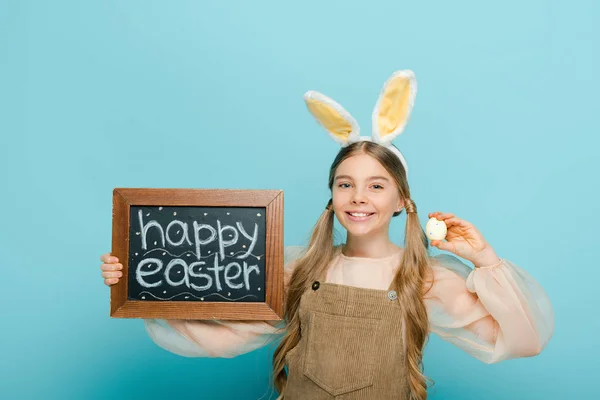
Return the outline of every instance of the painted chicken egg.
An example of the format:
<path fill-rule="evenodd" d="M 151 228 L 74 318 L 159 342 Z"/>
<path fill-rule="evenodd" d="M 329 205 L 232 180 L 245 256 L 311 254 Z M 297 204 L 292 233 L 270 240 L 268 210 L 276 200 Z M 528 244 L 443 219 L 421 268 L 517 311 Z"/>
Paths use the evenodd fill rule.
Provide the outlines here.
<path fill-rule="evenodd" d="M 440 221 L 433 217 L 428 220 L 425 228 L 427 236 L 431 240 L 442 240 L 446 237 L 447 231 L 447 227 L 444 221 Z"/>

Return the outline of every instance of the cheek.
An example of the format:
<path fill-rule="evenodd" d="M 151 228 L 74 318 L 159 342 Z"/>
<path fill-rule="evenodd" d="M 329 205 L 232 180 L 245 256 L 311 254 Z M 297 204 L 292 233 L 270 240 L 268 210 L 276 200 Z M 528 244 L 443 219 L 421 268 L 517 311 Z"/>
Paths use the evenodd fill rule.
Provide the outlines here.
<path fill-rule="evenodd" d="M 338 208 L 348 202 L 348 196 L 343 192 L 333 192 L 332 197 L 332 201 L 334 209 Z"/>
<path fill-rule="evenodd" d="M 378 205 L 381 211 L 390 212 L 388 213 L 393 214 L 398 208 L 398 200 L 397 196 L 386 196 L 385 198 L 381 198 Z"/>

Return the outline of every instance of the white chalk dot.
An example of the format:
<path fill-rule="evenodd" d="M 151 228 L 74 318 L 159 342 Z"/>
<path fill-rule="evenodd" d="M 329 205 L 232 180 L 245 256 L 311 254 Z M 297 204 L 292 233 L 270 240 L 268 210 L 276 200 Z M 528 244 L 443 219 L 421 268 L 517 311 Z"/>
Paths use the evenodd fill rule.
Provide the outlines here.
<path fill-rule="evenodd" d="M 163 256 L 166 255 L 166 252 L 163 252 L 162 254 Z"/>
<path fill-rule="evenodd" d="M 159 207 L 159 210 L 162 210 L 163 208 L 164 207 Z"/>
<path fill-rule="evenodd" d="M 178 274 L 181 274 L 181 271 L 177 271 Z"/>
<path fill-rule="evenodd" d="M 145 296 L 140 297 L 143 299 L 145 299 Z"/>
<path fill-rule="evenodd" d="M 190 257 L 190 254 L 187 254 L 187 257 Z"/>
<path fill-rule="evenodd" d="M 154 245 L 157 245 L 157 241 L 156 242 L 155 240 Z"/>
<path fill-rule="evenodd" d="M 231 294 L 232 293 L 228 292 L 228 296 L 231 296 Z"/>
<path fill-rule="evenodd" d="M 206 213 L 204 213 L 204 216 L 209 215 Z"/>
<path fill-rule="evenodd" d="M 166 292 L 168 291 L 163 291 L 164 294 L 168 293 Z"/>
<path fill-rule="evenodd" d="M 258 287 L 258 291 L 262 290 L 260 289 L 262 288 Z"/>
<path fill-rule="evenodd" d="M 209 249 L 208 253 L 210 254 L 211 252 Z"/>
<path fill-rule="evenodd" d="M 178 234 L 182 231 L 178 230 L 177 233 Z"/>
<path fill-rule="evenodd" d="M 230 233 L 229 237 L 233 237 L 232 233 L 231 235 Z"/>
<path fill-rule="evenodd" d="M 136 257 L 138 254 L 139 253 L 135 253 Z"/>
<path fill-rule="evenodd" d="M 227 215 L 230 215 L 229 211 L 228 213 L 227 211 Z"/>
<path fill-rule="evenodd" d="M 260 256 L 256 258 L 258 259 L 259 260 L 260 260 Z"/>
<path fill-rule="evenodd" d="M 262 215 L 259 213 L 256 215 L 260 217 Z"/>
<path fill-rule="evenodd" d="M 185 296 L 185 299 L 188 299 L 189 297 L 190 296 Z"/>
<path fill-rule="evenodd" d="M 204 301 L 204 298 L 202 296 L 201 301 Z"/>
<path fill-rule="evenodd" d="M 140 235 L 140 232 L 136 232 L 136 235 Z"/>
<path fill-rule="evenodd" d="M 146 216 L 150 216 L 150 213 L 147 213 Z"/>
<path fill-rule="evenodd" d="M 242 245 L 243 248 L 246 248 L 246 245 Z"/>
<path fill-rule="evenodd" d="M 175 212 L 172 214 L 175 216 L 178 214 Z"/>
<path fill-rule="evenodd" d="M 230 255 L 233 255 L 234 253 L 235 252 L 230 252 Z"/>

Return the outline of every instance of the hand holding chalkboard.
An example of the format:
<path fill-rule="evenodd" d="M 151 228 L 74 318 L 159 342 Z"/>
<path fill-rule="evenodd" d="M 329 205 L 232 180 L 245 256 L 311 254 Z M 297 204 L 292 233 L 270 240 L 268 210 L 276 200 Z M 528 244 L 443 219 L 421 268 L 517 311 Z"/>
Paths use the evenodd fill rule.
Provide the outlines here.
<path fill-rule="evenodd" d="M 242 319 L 281 320 L 283 313 L 283 192 L 270 190 L 142 189 L 115 189 L 113 195 L 113 248 L 111 253 L 103 255 L 101 268 L 105 283 L 111 287 L 111 317 L 122 317 L 188 319 Z"/>
<path fill-rule="evenodd" d="M 102 276 L 104 280 L 105 285 L 110 286 L 115 284 L 119 282 L 119 278 L 122 277 L 122 271 L 123 266 L 119 262 L 118 258 L 113 256 L 109 253 L 101 255 L 100 260 L 104 262 L 101 265 Z"/>

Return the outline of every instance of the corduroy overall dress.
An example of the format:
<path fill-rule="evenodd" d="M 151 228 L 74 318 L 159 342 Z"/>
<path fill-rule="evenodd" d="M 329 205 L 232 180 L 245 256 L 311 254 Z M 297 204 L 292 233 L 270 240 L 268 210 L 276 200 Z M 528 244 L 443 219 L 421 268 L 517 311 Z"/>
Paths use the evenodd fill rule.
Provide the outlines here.
<path fill-rule="evenodd" d="M 299 314 L 301 326 L 301 338 L 297 346 L 290 350 L 286 356 L 288 379 L 283 395 L 284 400 L 359 399 L 396 399 L 405 400 L 410 397 L 405 362 L 405 349 L 402 331 L 401 306 L 394 291 L 386 290 L 367 289 L 324 282 L 323 276 L 321 281 L 314 282 L 311 290 L 307 290 L 302 296 L 299 307 Z"/>

